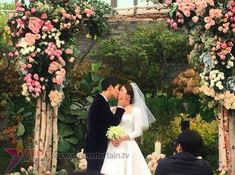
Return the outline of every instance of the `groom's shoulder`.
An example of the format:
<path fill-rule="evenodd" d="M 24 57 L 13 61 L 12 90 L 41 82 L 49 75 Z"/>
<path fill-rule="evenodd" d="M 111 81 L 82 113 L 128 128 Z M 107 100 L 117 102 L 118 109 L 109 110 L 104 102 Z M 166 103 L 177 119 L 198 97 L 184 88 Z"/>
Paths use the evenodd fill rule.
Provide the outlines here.
<path fill-rule="evenodd" d="M 94 101 L 97 102 L 101 102 L 105 101 L 104 97 L 100 94 L 98 92 L 94 97 Z"/>

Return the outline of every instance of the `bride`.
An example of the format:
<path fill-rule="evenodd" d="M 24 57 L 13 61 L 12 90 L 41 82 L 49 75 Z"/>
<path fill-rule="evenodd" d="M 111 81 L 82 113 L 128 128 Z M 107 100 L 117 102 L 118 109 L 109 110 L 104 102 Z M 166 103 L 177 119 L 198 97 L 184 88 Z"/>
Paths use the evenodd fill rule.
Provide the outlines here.
<path fill-rule="evenodd" d="M 151 175 L 150 171 L 142 154 L 139 147 L 134 139 L 142 135 L 143 131 L 148 128 L 151 123 L 155 121 L 155 119 L 152 114 L 149 110 L 145 103 L 144 96 L 136 84 L 137 83 L 126 84 L 121 87 L 119 94 L 119 98 L 123 98 L 130 95 L 130 104 L 125 107 L 125 112 L 119 125 L 124 129 L 126 134 L 122 138 L 117 141 L 109 142 L 106 154 L 102 168 L 101 173 L 108 175 Z M 117 145 L 117 142 L 121 144 Z M 115 111 L 115 109 L 112 110 Z"/>

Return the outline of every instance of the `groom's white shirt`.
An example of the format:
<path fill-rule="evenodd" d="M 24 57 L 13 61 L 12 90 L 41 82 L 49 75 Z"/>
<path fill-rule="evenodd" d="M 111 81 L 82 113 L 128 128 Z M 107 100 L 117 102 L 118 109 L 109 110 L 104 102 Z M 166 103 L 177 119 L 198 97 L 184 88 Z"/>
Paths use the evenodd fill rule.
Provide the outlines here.
<path fill-rule="evenodd" d="M 105 96 L 100 93 L 100 94 L 106 101 L 107 103 L 108 101 L 108 100 Z"/>

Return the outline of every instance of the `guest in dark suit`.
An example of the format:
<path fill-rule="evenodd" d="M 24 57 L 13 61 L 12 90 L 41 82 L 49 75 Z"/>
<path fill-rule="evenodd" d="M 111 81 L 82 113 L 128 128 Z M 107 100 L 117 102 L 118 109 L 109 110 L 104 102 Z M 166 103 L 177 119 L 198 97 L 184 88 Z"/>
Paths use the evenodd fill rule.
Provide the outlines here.
<path fill-rule="evenodd" d="M 106 135 L 107 129 L 111 126 L 115 126 L 119 124 L 121 120 L 122 116 L 125 111 L 123 107 L 127 105 L 130 99 L 119 99 L 117 108 L 115 113 L 113 114 L 110 108 L 108 101 L 113 98 L 117 99 L 119 92 L 119 86 L 118 82 L 114 79 L 110 78 L 105 78 L 101 84 L 102 88 L 102 92 L 96 95 L 93 102 L 90 107 L 88 115 L 88 130 L 85 145 L 85 152 L 87 159 L 88 164 L 87 169 L 93 171 L 100 172 L 104 159 L 107 148 L 108 142 Z"/>
<path fill-rule="evenodd" d="M 160 160 L 156 169 L 155 174 L 156 175 L 213 175 L 213 173 L 212 169 L 210 165 L 207 161 L 203 160 L 199 157 L 197 157 L 202 145 L 202 139 L 200 135 L 196 132 L 191 130 L 185 130 L 180 134 L 176 140 L 176 154 L 173 155 L 167 158 Z"/>

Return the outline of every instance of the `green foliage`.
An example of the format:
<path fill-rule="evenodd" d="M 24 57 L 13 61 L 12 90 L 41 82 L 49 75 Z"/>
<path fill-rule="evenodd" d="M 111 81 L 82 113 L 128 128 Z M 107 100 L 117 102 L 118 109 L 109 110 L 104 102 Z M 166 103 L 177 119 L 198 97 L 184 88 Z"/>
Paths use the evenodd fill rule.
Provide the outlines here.
<path fill-rule="evenodd" d="M 14 10 L 15 8 L 15 4 L 13 3 L 0 3 L 0 10 Z"/>
<path fill-rule="evenodd" d="M 112 75 L 122 80 L 134 80 L 140 87 L 140 88 L 150 92 L 155 91 L 156 87 L 161 87 L 161 81 L 164 76 L 169 72 L 168 65 L 169 62 L 177 62 L 177 63 L 186 61 L 186 57 L 189 52 L 190 48 L 187 42 L 187 35 L 179 32 L 178 33 L 172 32 L 169 30 L 164 22 L 159 22 L 155 24 L 151 24 L 144 26 L 138 26 L 135 31 L 131 32 L 126 36 L 122 36 L 114 39 L 109 39 L 101 40 L 93 51 L 90 55 L 93 59 L 101 62 L 103 66 L 102 72 L 106 75 Z"/>
<path fill-rule="evenodd" d="M 68 10 L 68 11 L 72 11 L 74 3 L 76 3 L 80 5 L 82 7 L 86 7 L 87 3 L 88 2 L 95 11 L 95 15 L 90 18 L 90 19 L 86 21 L 85 19 L 84 24 L 86 29 L 87 27 L 87 30 L 92 37 L 93 39 L 96 35 L 99 36 L 100 36 L 107 27 L 106 20 L 107 22 L 107 17 L 104 16 L 112 12 L 112 9 L 110 5 L 104 2 L 97 0 L 66 0 L 68 1 L 60 0 L 55 1 L 53 0 L 49 0 L 48 2 L 56 6 L 59 6 L 63 7 L 66 2 Z M 80 33 L 76 33 L 77 36 Z"/>
<path fill-rule="evenodd" d="M 171 154 L 173 150 L 171 143 L 173 141 L 172 138 L 165 137 L 167 133 L 171 134 L 170 125 L 169 125 L 172 120 L 181 113 L 186 113 L 191 116 L 195 116 L 200 113 L 204 120 L 209 122 L 213 120 L 214 118 L 213 110 L 205 110 L 205 111 L 201 109 L 200 98 L 195 95 L 186 95 L 181 98 L 178 98 L 173 96 L 169 96 L 165 93 L 161 93 L 159 92 L 156 96 L 152 97 L 146 98 L 146 102 L 148 107 L 155 117 L 156 121 L 151 125 L 150 129 L 145 132 L 143 138 L 143 144 L 139 146 L 141 146 L 144 155 L 150 154 L 154 149 L 153 141 L 160 140 L 163 142 L 163 153 Z"/>

